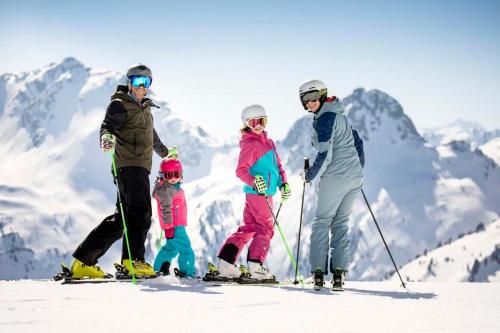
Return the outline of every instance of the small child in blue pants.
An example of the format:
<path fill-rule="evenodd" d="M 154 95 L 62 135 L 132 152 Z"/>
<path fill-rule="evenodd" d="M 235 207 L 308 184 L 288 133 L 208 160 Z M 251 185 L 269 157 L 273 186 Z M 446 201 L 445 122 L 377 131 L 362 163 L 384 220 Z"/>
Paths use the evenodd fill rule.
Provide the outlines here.
<path fill-rule="evenodd" d="M 187 225 L 187 213 L 186 202 L 184 192 L 180 186 L 182 178 L 182 163 L 177 159 L 169 159 L 162 161 L 160 167 L 160 176 L 155 183 L 153 195 L 157 202 L 159 220 L 161 227 L 165 234 L 167 240 L 165 245 L 161 248 L 154 261 L 154 270 L 168 276 L 171 262 L 179 254 L 178 262 L 179 268 L 175 274 L 180 277 L 195 277 L 195 257 L 192 249 L 190 240 L 185 229 Z"/>

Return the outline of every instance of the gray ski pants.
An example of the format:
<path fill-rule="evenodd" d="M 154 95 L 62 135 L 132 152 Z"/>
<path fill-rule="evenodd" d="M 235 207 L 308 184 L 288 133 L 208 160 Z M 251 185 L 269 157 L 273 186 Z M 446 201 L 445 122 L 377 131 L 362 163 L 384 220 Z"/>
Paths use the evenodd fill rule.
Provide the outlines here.
<path fill-rule="evenodd" d="M 360 192 L 364 178 L 346 179 L 340 179 L 336 177 L 329 176 L 325 176 L 320 179 L 316 215 L 312 227 L 312 232 L 310 238 L 310 258 L 311 272 L 313 272 L 318 268 L 322 269 L 323 273 L 327 274 L 328 253 L 331 249 L 330 269 L 331 273 L 337 266 L 346 271 L 349 264 L 349 247 L 350 241 L 348 231 L 348 222 L 354 202 Z M 331 231 L 332 236 L 329 243 L 329 236 Z"/>

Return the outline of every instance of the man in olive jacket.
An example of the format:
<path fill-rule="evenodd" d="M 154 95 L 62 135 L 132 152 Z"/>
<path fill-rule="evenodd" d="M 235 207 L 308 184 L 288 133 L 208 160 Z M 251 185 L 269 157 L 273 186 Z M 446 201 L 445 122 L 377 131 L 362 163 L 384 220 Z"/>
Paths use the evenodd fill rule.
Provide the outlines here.
<path fill-rule="evenodd" d="M 152 72 L 147 66 L 139 64 L 131 67 L 127 73 L 127 86 L 120 85 L 112 96 L 100 129 L 101 145 L 102 150 L 106 152 L 114 151 L 117 170 L 117 179 L 127 224 L 128 236 L 132 258 L 129 258 L 127 246 L 124 238 L 122 246 L 122 263 L 130 272 L 133 266 L 134 271 L 137 276 L 151 276 L 155 274 L 151 266 L 145 262 L 145 242 L 147 233 L 151 224 L 151 198 L 149 176 L 152 166 L 152 154 L 153 150 L 163 158 L 169 156 L 169 150 L 160 140 L 154 128 L 151 107 L 158 107 L 146 95 L 152 81 Z M 117 197 L 115 213 L 105 218 L 86 238 L 78 247 L 73 254 L 74 259 L 71 268 L 73 278 L 101 278 L 106 275 L 97 264 L 98 259 L 105 253 L 114 242 L 123 237 L 123 224 Z M 176 148 L 171 148 L 170 155 L 176 154 Z"/>

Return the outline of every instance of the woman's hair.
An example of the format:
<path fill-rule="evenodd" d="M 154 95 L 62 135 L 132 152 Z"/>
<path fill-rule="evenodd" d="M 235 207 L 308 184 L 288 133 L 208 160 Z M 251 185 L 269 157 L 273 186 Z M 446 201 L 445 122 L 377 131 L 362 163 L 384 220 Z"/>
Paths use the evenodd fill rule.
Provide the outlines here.
<path fill-rule="evenodd" d="M 251 128 L 249 126 L 245 125 L 240 129 L 240 133 L 242 136 L 246 133 L 247 133 L 251 132 Z"/>

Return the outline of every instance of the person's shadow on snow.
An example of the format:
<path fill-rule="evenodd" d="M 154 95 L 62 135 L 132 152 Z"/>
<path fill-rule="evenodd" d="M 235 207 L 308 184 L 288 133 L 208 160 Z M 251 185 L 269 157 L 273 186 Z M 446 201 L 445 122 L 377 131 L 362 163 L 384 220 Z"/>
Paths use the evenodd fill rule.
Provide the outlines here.
<path fill-rule="evenodd" d="M 161 292 L 176 291 L 193 293 L 208 294 L 223 294 L 223 292 L 219 292 L 215 290 L 218 286 L 216 285 L 204 285 L 197 281 L 192 281 L 192 283 L 186 282 L 184 283 L 176 281 L 174 283 L 167 281 L 157 281 L 145 282 L 141 283 L 141 291 L 146 292 Z"/>
<path fill-rule="evenodd" d="M 355 288 L 347 288 L 343 291 L 339 291 L 335 292 L 329 290 L 331 289 L 326 287 L 318 291 L 311 288 L 296 286 L 298 287 L 284 286 L 279 287 L 285 290 L 299 292 L 304 292 L 317 295 L 324 295 L 331 296 L 347 294 L 353 294 L 373 296 L 384 297 L 389 297 L 395 299 L 432 299 L 437 297 L 436 293 L 431 293 L 413 292 L 408 290 L 404 291 L 389 291 L 371 290 Z"/>
<path fill-rule="evenodd" d="M 385 297 L 390 297 L 396 299 L 432 299 L 437 297 L 437 295 L 433 293 L 413 292 L 408 290 L 399 292 L 400 291 L 386 291 L 370 290 L 354 288 L 346 288 L 346 292 L 350 293 L 366 295 Z"/>

